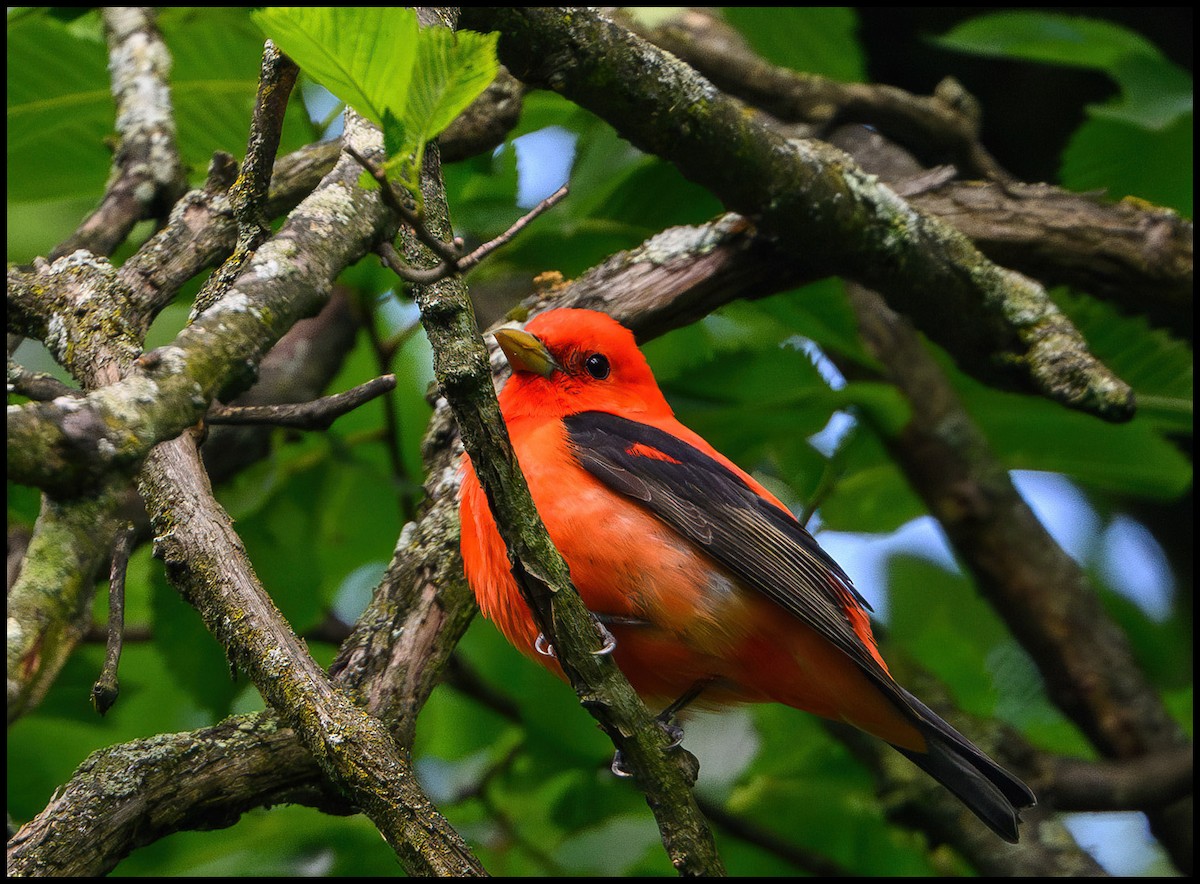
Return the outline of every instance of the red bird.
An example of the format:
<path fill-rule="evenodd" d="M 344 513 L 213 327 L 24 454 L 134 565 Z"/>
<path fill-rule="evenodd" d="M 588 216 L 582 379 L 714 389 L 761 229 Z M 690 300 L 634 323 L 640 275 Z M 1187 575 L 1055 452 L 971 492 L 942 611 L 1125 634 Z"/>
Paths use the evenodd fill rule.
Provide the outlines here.
<path fill-rule="evenodd" d="M 705 704 L 775 701 L 855 726 L 890 743 L 955 794 L 998 835 L 1014 843 L 1018 837 L 1018 809 L 1035 803 L 1033 793 L 893 680 L 875 642 L 863 600 L 844 572 L 776 497 L 675 418 L 631 332 L 603 313 L 559 308 L 537 316 L 521 331 L 503 328 L 494 334 L 514 371 L 498 398 L 512 443 L 537 508 L 584 602 L 615 637 L 614 659 L 638 693 L 651 702 L 687 701 L 699 693 Z M 466 574 L 482 609 L 514 646 L 563 675 L 555 659 L 538 651 L 539 630 L 513 578 L 506 550 L 472 466 L 465 457 L 461 497 L 462 549 Z"/>

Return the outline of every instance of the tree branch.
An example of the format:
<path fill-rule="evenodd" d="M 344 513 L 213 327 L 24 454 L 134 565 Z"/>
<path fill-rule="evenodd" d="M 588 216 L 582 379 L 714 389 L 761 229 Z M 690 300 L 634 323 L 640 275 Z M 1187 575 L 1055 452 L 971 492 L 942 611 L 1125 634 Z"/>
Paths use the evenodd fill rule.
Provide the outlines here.
<path fill-rule="evenodd" d="M 268 424 L 310 430 L 324 430 L 329 428 L 335 420 L 369 401 L 395 389 L 396 385 L 396 376 L 391 374 L 372 379 L 345 392 L 298 404 L 248 405 L 237 406 L 215 403 L 206 414 L 205 420 L 210 423 L 231 425 L 248 424 Z"/>
<path fill-rule="evenodd" d="M 730 209 L 754 218 L 764 231 L 789 244 L 817 273 L 842 275 L 878 289 L 971 372 L 991 382 L 1030 390 L 1111 420 L 1128 420 L 1133 410 L 1131 389 L 1091 356 L 1078 333 L 1034 282 L 986 261 L 958 232 L 913 209 L 835 150 L 819 142 L 789 141 L 745 118 L 739 103 L 725 97 L 687 66 L 593 13 L 573 8 L 569 16 L 551 7 L 464 9 L 464 25 L 501 32 L 500 56 L 510 71 L 527 83 L 553 89 L 604 118 L 635 145 L 670 161 L 688 178 L 706 187 Z"/>
<path fill-rule="evenodd" d="M 334 276 L 375 246 L 386 222 L 377 197 L 357 187 L 358 166 L 348 159 L 327 177 L 321 188 L 299 206 L 275 236 L 260 247 L 228 293 L 180 333 L 171 344 L 140 357 L 137 370 L 124 379 L 71 402 L 32 403 L 9 410 L 9 473 L 11 479 L 62 495 L 77 494 L 112 471 L 128 472 L 137 467 L 154 444 L 176 435 L 200 419 L 214 398 L 234 396 L 252 382 L 254 368 L 265 353 L 298 319 L 316 312 L 328 297 Z M 46 270 L 52 279 L 17 278 L 24 285 L 61 286 L 67 269 L 59 261 Z M 336 226 L 338 237 L 327 235 Z"/>
<path fill-rule="evenodd" d="M 9 724 L 38 704 L 89 625 L 95 577 L 110 553 L 110 544 L 118 528 L 117 503 L 121 491 L 108 489 L 93 497 L 60 503 L 45 497 L 16 582 L 8 594 L 8 628 L 6 640 L 7 676 L 7 714 Z"/>
<path fill-rule="evenodd" d="M 112 76 L 112 90 L 116 105 L 116 126 L 120 141 L 114 160 L 113 178 L 99 206 L 68 239 L 51 254 L 52 259 L 83 249 L 96 255 L 109 255 L 123 241 L 136 223 L 170 207 L 185 189 L 186 181 L 175 143 L 175 124 L 167 79 L 171 65 L 170 55 L 154 23 L 154 10 L 148 7 L 106 7 L 103 12 Z"/>
<path fill-rule="evenodd" d="M 273 167 L 281 137 L 285 114 L 292 89 L 299 74 L 299 68 L 268 40 L 264 50 L 245 160 L 229 191 L 229 200 L 238 228 L 237 242 L 233 252 L 217 271 L 207 280 L 196 297 L 192 312 L 193 319 L 222 297 L 256 250 L 270 235 L 266 205 Z"/>
<path fill-rule="evenodd" d="M 933 154 L 948 154 L 966 174 L 1001 181 L 1012 180 L 979 141 L 981 122 L 978 104 L 953 81 L 941 83 L 932 96 L 918 96 L 886 84 L 848 83 L 772 65 L 753 52 L 736 30 L 708 11 L 688 9 L 652 28 L 641 27 L 635 16 L 622 14 L 619 20 L 643 38 L 679 57 L 713 82 L 715 86 L 786 123 L 804 122 L 815 130 L 826 131 L 839 124 L 859 122 L 872 125 L 894 139 Z"/>
<path fill-rule="evenodd" d="M 684 10 L 655 28 L 641 28 L 635 16 L 620 14 L 620 19 L 642 36 L 683 59 L 728 93 L 773 116 L 763 123 L 792 138 L 788 123 L 805 122 L 811 131 L 852 154 L 865 171 L 881 174 L 913 206 L 958 228 L 991 260 L 1052 285 L 1068 284 L 1151 315 L 1160 323 L 1190 332 L 1193 272 L 1191 223 L 1172 211 L 1131 201 L 1107 202 L 1092 194 L 1076 194 L 1045 184 L 1023 185 L 1001 170 L 980 143 L 980 111 L 974 100 L 955 84 L 942 83 L 931 97 L 916 96 L 886 85 L 837 82 L 764 63 L 731 27 L 706 10 Z M 951 178 L 982 177 L 986 181 L 949 181 L 915 192 L 900 189 L 894 168 L 878 169 L 869 161 L 869 142 L 899 142 L 910 152 L 939 158 L 948 154 L 957 167 Z"/>
<path fill-rule="evenodd" d="M 1037 665 L 1052 699 L 1107 757 L 1129 758 L 1176 748 L 1189 742 L 1136 662 L 1124 632 L 1108 617 L 1082 569 L 1051 537 L 1014 488 L 1008 475 L 913 329 L 869 291 L 851 285 L 851 297 L 865 342 L 884 367 L 885 377 L 899 388 L 912 409 L 911 421 L 897 434 L 881 433 L 889 451 L 939 523 L 981 592 Z M 1190 799 L 1150 813 L 1160 837 L 1183 869 L 1190 865 L 1192 808 Z"/>
<path fill-rule="evenodd" d="M 194 442 L 186 435 L 156 447 L 148 459 L 139 484 L 156 532 L 155 551 L 163 560 L 172 583 L 195 608 L 236 666 L 240 666 L 315 757 L 323 772 L 370 818 L 412 874 L 433 875 L 483 874 L 483 870 L 467 846 L 434 808 L 418 784 L 407 757 L 378 718 L 366 712 L 330 682 L 289 627 L 259 583 L 229 518 L 213 499 Z"/>
<path fill-rule="evenodd" d="M 1193 747 L 1190 745 L 1117 762 L 1095 762 L 1059 757 L 1047 759 L 1044 765 L 1046 786 L 1039 791 L 1039 798 L 1058 811 L 1092 812 L 1105 811 L 1142 811 L 1166 806 L 1187 798 L 1194 793 L 1194 774 Z"/>
<path fill-rule="evenodd" d="M 491 380 L 490 363 L 476 327 L 473 311 L 464 286 L 455 276 L 415 290 L 423 324 L 434 351 L 434 370 L 510 552 L 514 575 L 544 631 L 556 647 L 558 659 L 585 708 L 594 716 L 626 759 L 655 814 L 669 857 L 682 874 L 724 874 L 724 869 L 690 788 L 695 779 L 694 758 L 671 749 L 667 733 L 657 724 L 610 658 L 593 653 L 604 643 L 597 624 L 570 583 L 566 567 L 542 525 L 512 451 Z M 425 174 L 428 233 L 442 238 L 448 229 L 435 151 L 428 152 Z M 434 263 L 438 258 L 426 255 L 424 263 Z"/>

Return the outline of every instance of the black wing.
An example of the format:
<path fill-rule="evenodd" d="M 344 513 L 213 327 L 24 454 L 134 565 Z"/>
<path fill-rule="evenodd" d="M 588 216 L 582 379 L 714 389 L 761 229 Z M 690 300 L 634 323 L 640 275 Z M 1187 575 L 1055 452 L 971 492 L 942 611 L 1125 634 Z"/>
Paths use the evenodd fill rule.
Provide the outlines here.
<path fill-rule="evenodd" d="M 845 594 L 870 609 L 841 568 L 796 520 L 762 498 L 729 468 L 691 445 L 662 430 L 608 413 L 585 412 L 567 417 L 564 422 L 576 456 L 585 469 L 609 487 L 637 501 L 702 549 L 736 576 L 821 633 L 872 674 L 879 674 L 879 666 L 854 630 L 844 610 Z"/>
<path fill-rule="evenodd" d="M 1033 805 L 1036 799 L 1025 784 L 994 762 L 932 711 L 891 679 L 853 629 L 844 607 L 847 593 L 866 606 L 841 568 L 819 546 L 801 524 L 758 495 L 739 476 L 708 455 L 664 431 L 610 414 L 584 411 L 563 421 L 580 465 L 606 485 L 640 503 L 734 574 L 813 628 L 848 655 L 913 722 L 927 740 L 926 753 L 898 749 L 952 791 L 996 833 L 1014 843 L 1018 836 L 1018 808 Z"/>

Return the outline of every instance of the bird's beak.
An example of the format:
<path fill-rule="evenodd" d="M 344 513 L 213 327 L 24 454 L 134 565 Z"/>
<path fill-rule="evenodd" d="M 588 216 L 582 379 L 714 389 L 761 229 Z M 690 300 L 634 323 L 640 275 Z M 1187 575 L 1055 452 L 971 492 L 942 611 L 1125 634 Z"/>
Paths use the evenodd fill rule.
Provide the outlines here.
<path fill-rule="evenodd" d="M 514 371 L 524 371 L 537 374 L 548 379 L 553 371 L 562 368 L 541 341 L 533 335 L 521 330 L 503 328 L 496 331 L 494 335 L 501 349 L 507 358 Z"/>

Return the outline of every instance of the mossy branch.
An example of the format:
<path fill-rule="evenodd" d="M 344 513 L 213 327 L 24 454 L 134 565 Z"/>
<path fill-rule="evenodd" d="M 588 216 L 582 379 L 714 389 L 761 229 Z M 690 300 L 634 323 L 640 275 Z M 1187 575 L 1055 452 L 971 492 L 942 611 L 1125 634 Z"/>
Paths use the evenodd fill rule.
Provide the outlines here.
<path fill-rule="evenodd" d="M 554 90 L 606 120 L 637 147 L 660 156 L 788 247 L 817 273 L 842 275 L 878 290 L 969 371 L 992 383 L 1030 390 L 1110 420 L 1129 420 L 1134 407 L 1131 389 L 1089 353 L 1083 339 L 1037 283 L 989 262 L 961 233 L 912 207 L 844 154 L 822 142 L 786 139 L 745 115 L 741 103 L 726 97 L 687 65 L 590 10 L 541 7 L 473 8 L 463 10 L 465 26 L 500 31 L 499 56 L 511 72 L 527 84 Z"/>
<path fill-rule="evenodd" d="M 480 337 L 465 286 L 456 276 L 414 289 L 423 324 L 434 352 L 434 368 L 441 390 L 459 426 L 462 441 L 480 479 L 508 549 L 514 573 L 536 618 L 555 648 L 559 662 L 583 704 L 614 742 L 634 775 L 656 817 L 668 855 L 682 875 L 724 874 L 724 868 L 691 789 L 696 776 L 694 758 L 671 747 L 671 741 L 609 657 L 595 653 L 605 642 L 597 624 L 571 584 L 567 567 L 551 542 L 533 503 L 511 447 L 495 394 L 489 357 Z M 447 235 L 446 210 L 435 152 L 429 152 L 424 176 L 427 234 Z M 437 263 L 414 233 L 407 241 L 407 264 L 417 264 L 412 255 L 423 255 L 423 264 Z"/>

